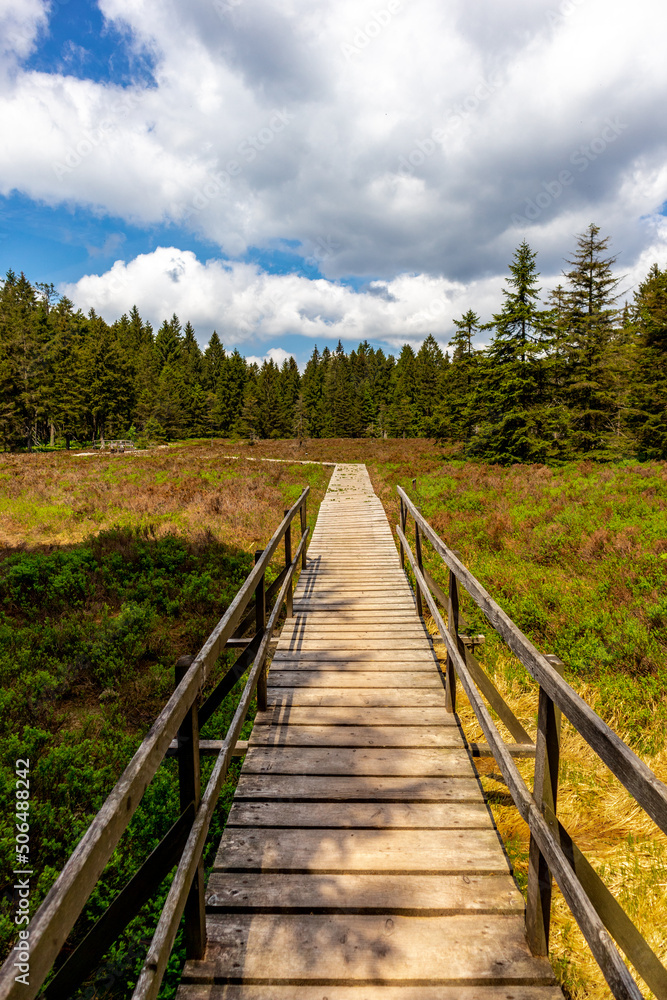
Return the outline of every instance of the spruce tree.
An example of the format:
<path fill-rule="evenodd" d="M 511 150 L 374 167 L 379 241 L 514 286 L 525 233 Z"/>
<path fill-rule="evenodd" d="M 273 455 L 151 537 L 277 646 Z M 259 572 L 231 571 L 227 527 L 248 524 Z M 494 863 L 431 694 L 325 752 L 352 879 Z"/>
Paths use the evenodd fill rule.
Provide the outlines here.
<path fill-rule="evenodd" d="M 324 376 L 323 391 L 324 426 L 324 436 L 337 438 L 349 436 L 351 432 L 352 418 L 352 394 L 349 373 L 349 361 L 339 339 L 336 350 L 329 359 Z"/>
<path fill-rule="evenodd" d="M 291 357 L 284 360 L 280 370 L 278 389 L 278 403 L 277 426 L 280 437 L 285 438 L 290 437 L 293 431 L 295 407 L 300 393 L 301 378 L 295 358 Z"/>
<path fill-rule="evenodd" d="M 325 365 L 316 344 L 305 369 L 301 384 L 301 390 L 304 412 L 304 417 L 308 427 L 308 432 L 311 437 L 316 438 L 321 437 L 324 425 L 323 406 L 323 389 Z"/>
<path fill-rule="evenodd" d="M 230 435 L 241 421 L 246 385 L 250 377 L 256 375 L 256 366 L 248 366 L 237 348 L 232 353 L 227 355 L 221 360 L 220 371 L 216 388 L 212 416 L 215 428 L 224 436 Z"/>
<path fill-rule="evenodd" d="M 631 408 L 630 422 L 636 433 L 640 458 L 667 460 L 667 268 L 661 270 L 655 263 L 635 294 L 631 320 L 637 337 L 636 365 L 632 380 L 632 390 L 629 402 Z"/>
<path fill-rule="evenodd" d="M 475 421 L 473 399 L 476 386 L 479 361 L 473 343 L 481 328 L 480 317 L 470 308 L 459 320 L 454 320 L 456 331 L 448 344 L 453 348 L 451 363 L 444 368 L 437 386 L 438 404 L 435 417 L 436 423 L 436 435 L 439 440 L 463 441 L 465 449 L 469 441 Z"/>
<path fill-rule="evenodd" d="M 616 408 L 613 373 L 610 364 L 610 348 L 615 334 L 618 311 L 615 305 L 619 280 L 611 272 L 617 256 L 606 256 L 610 237 L 600 238 L 600 227 L 592 223 L 577 239 L 577 252 L 566 262 L 571 269 L 564 274 L 568 281 L 566 327 L 565 336 L 561 346 L 564 357 L 565 400 L 570 412 L 571 429 L 571 446 L 575 453 L 605 458 L 609 435 L 614 431 Z"/>
<path fill-rule="evenodd" d="M 390 435 L 404 438 L 415 436 L 415 354 L 411 345 L 405 344 L 401 350 L 399 358 L 394 367 L 392 374 L 391 396 L 387 423 Z"/>
<path fill-rule="evenodd" d="M 438 407 L 438 383 L 445 368 L 445 361 L 443 353 L 434 337 L 430 334 L 424 341 L 415 357 L 414 368 L 414 382 L 415 386 L 414 395 L 416 432 L 423 437 L 433 437 L 436 433 L 436 419 L 435 415 Z"/>
<path fill-rule="evenodd" d="M 539 293 L 536 254 L 524 240 L 517 249 L 509 266 L 510 277 L 506 278 L 507 288 L 502 290 L 505 300 L 501 311 L 486 328 L 495 329 L 494 339 L 486 352 L 486 363 L 472 405 L 482 416 L 479 432 L 470 443 L 470 453 L 497 463 L 545 461 L 554 451 L 554 433 L 551 424 L 546 383 L 546 360 L 548 352 L 548 321 L 544 311 L 538 307 Z"/>
<path fill-rule="evenodd" d="M 225 350 L 215 329 L 212 334 L 203 356 L 202 371 L 202 386 L 209 392 L 214 393 L 221 373 L 222 362 L 225 357 Z"/>

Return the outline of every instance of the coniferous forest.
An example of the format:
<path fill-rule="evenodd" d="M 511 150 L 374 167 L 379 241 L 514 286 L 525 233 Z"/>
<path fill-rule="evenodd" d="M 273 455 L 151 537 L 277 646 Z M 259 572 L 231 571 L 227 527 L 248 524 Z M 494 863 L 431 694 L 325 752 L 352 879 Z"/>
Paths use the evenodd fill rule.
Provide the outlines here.
<path fill-rule="evenodd" d="M 35 284 L 9 270 L 0 290 L 0 433 L 4 450 L 24 450 L 47 445 L 69 445 L 127 436 L 147 441 L 238 435 L 251 438 L 318 437 L 424 437 L 462 443 L 464 456 L 498 463 L 563 461 L 580 456 L 603 461 L 631 457 L 667 459 L 667 270 L 654 265 L 628 302 L 613 270 L 616 259 L 596 224 L 579 236 L 563 270 L 563 281 L 544 299 L 534 250 L 524 240 L 513 254 L 497 313 L 483 325 L 473 306 L 455 322 L 455 332 L 445 353 L 431 335 L 416 349 L 405 343 L 397 359 L 364 342 L 347 355 L 340 343 L 334 351 L 315 349 L 302 374 L 294 360 L 249 364 L 237 350 L 227 352 L 215 331 L 202 352 L 189 321 L 183 328 L 175 314 L 154 332 L 135 308 L 110 325 L 92 310 L 86 317 L 48 284 Z M 480 339 L 489 345 L 482 350 L 473 345 Z"/>

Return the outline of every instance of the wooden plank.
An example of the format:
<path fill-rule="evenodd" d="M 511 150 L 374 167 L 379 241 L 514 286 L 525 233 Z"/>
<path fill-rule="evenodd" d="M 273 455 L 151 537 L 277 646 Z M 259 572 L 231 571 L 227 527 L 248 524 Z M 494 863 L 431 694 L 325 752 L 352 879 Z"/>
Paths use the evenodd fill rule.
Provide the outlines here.
<path fill-rule="evenodd" d="M 394 803 L 351 803 L 345 804 L 326 802 L 290 803 L 266 801 L 248 802 L 235 800 L 228 816 L 227 826 L 279 827 L 370 828 L 447 829 L 467 829 L 488 828 L 493 825 L 487 806 L 483 802 L 451 803 L 398 802 Z"/>
<path fill-rule="evenodd" d="M 331 829 L 256 828 L 226 827 L 214 861 L 214 868 L 237 871 L 260 870 L 264 872 L 385 872 L 435 874 L 507 873 L 507 861 L 495 829 L 478 829 L 472 838 L 468 830 L 441 831 L 430 829 Z"/>
<path fill-rule="evenodd" d="M 298 612 L 303 611 L 324 611 L 332 613 L 349 610 L 379 610 L 394 609 L 398 611 L 414 611 L 414 606 L 402 598 L 373 598 L 369 596 L 332 598 L 319 598 L 311 594 L 302 598 L 295 594 L 294 601 L 294 610 Z"/>
<path fill-rule="evenodd" d="M 388 650 L 309 650 L 307 656 L 300 656 L 294 652 L 284 651 L 279 648 L 273 656 L 272 665 L 283 662 L 334 661 L 356 661 L 364 664 L 367 669 L 372 669 L 371 664 L 375 662 L 389 663 L 399 661 L 399 669 L 410 669 L 413 664 L 426 664 L 436 674 L 439 670 L 435 658 L 430 650 L 404 650 L 400 651 Z M 380 669 L 391 669 L 386 666 Z"/>
<path fill-rule="evenodd" d="M 444 986 L 388 986 L 383 984 L 378 986 L 363 986 L 363 996 L 357 986 L 326 985 L 326 1000 L 509 1000 L 562 1000 L 563 994 L 557 986 L 512 986 L 510 990 L 505 986 L 473 986 L 457 985 L 452 987 Z M 197 974 L 201 976 L 210 976 L 211 983 L 184 983 L 179 986 L 176 1000 L 323 1000 L 322 986 L 285 986 L 270 984 L 258 986 L 247 984 L 236 985 L 228 984 L 213 985 L 212 980 L 216 970 L 213 962 L 207 962 Z M 189 975 L 191 966 L 186 964 L 186 970 Z"/>
<path fill-rule="evenodd" d="M 362 664 L 337 663 L 335 669 L 331 669 L 331 664 L 307 663 L 300 667 L 297 663 L 287 662 L 282 667 L 276 663 L 269 672 L 268 681 L 269 691 L 274 690 L 276 698 L 282 688 L 292 689 L 305 692 L 309 689 L 331 688 L 340 691 L 341 698 L 347 697 L 346 691 L 354 689 L 368 689 L 369 698 L 373 691 L 387 689 L 387 693 L 401 698 L 403 702 L 416 696 L 418 690 L 433 690 L 438 698 L 443 689 L 442 683 L 436 671 L 431 669 L 406 671 L 400 664 L 392 671 L 385 669 L 385 664 L 378 664 L 378 670 L 365 670 Z"/>
<path fill-rule="evenodd" d="M 443 703 L 444 694 L 439 684 L 423 688 L 406 688 L 405 686 L 395 690 L 380 686 L 371 689 L 342 687 L 336 684 L 333 690 L 324 690 L 320 687 L 270 687 L 268 703 L 270 707 L 288 704 L 297 706 L 330 707 L 350 706 L 357 707 L 369 707 L 400 706 L 408 703 L 413 706 L 438 707 Z"/>
<path fill-rule="evenodd" d="M 278 751 L 285 747 L 348 747 L 407 748 L 440 747 L 449 748 L 464 747 L 458 729 L 450 727 L 437 730 L 429 727 L 403 726 L 298 726 L 294 725 L 278 726 L 265 725 L 255 727 L 250 740 L 250 747 L 270 747 Z"/>
<path fill-rule="evenodd" d="M 285 625 L 280 635 L 280 646 L 290 644 L 299 639 L 334 639 L 338 638 L 351 639 L 368 639 L 368 627 L 336 621 L 330 621 L 319 624 L 297 625 Z M 418 639 L 430 646 L 429 636 L 424 627 L 417 622 L 405 622 L 401 625 L 391 624 L 380 625 L 376 630 L 378 638 L 385 639 Z"/>
<path fill-rule="evenodd" d="M 209 912 L 268 909 L 274 912 L 311 912 L 315 910 L 330 912 L 388 912 L 406 915 L 433 915 L 451 913 L 513 913 L 522 915 L 525 903 L 510 874 L 440 876 L 355 874 L 319 875 L 304 876 L 286 873 L 279 875 L 247 873 L 241 882 L 235 873 L 213 872 L 208 884 L 207 907 Z"/>
<path fill-rule="evenodd" d="M 392 625 L 415 624 L 415 612 L 412 608 L 404 612 L 394 612 L 382 610 L 360 611 L 353 610 L 340 612 L 333 616 L 316 611 L 295 613 L 293 619 L 285 623 L 288 628 L 293 621 L 296 625 L 302 626 L 320 623 L 324 624 L 347 625 L 372 624 L 377 627 L 383 624 Z"/>
<path fill-rule="evenodd" d="M 452 714 L 445 711 L 444 706 L 436 707 L 391 707 L 377 708 L 370 717 L 367 711 L 350 706 L 346 707 L 326 707 L 322 708 L 287 705 L 279 709 L 274 709 L 270 712 L 257 712 L 255 720 L 255 728 L 262 725 L 301 726 L 321 726 L 416 727 L 456 727 L 456 719 Z"/>
<path fill-rule="evenodd" d="M 454 985 L 470 980 L 478 985 L 491 982 L 515 985 L 521 982 L 549 985 L 554 979 L 547 959 L 533 959 L 526 945 L 520 916 L 471 914 L 436 917 L 412 917 L 380 915 L 340 915 L 240 914 L 210 916 L 208 923 L 211 974 L 218 982 L 243 977 L 258 984 L 265 982 L 295 984 L 339 982 L 343 975 L 348 984 L 422 984 L 426 982 Z"/>
<path fill-rule="evenodd" d="M 314 800 L 339 802 L 354 801 L 444 802 L 484 801 L 479 782 L 473 777 L 356 776 L 342 775 L 328 776 L 311 774 L 305 775 L 260 774 L 248 772 L 244 767 L 239 779 L 235 796 L 236 800 L 256 799 L 290 801 Z"/>
<path fill-rule="evenodd" d="M 247 773 L 307 775 L 408 776 L 414 777 L 465 776 L 474 774 L 468 754 L 459 750 L 437 749 L 404 749 L 399 755 L 389 750 L 340 748 L 336 749 L 284 748 L 277 754 L 275 750 L 256 747 L 250 747 L 245 759 L 244 769 Z"/>
<path fill-rule="evenodd" d="M 386 638 L 382 637 L 350 638 L 342 635 L 338 638 L 310 636 L 306 634 L 293 639 L 281 640 L 278 648 L 281 653 L 291 652 L 307 655 L 312 651 L 333 651 L 338 650 L 361 651 L 386 651 L 396 654 L 403 650 L 428 652 L 430 646 L 423 636 L 409 637 L 398 636 Z"/>

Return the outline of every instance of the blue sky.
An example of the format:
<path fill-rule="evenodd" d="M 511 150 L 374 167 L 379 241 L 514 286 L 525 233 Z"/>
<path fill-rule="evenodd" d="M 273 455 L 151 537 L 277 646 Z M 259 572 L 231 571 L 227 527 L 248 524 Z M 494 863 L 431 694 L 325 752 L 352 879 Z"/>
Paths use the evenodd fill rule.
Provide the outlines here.
<path fill-rule="evenodd" d="M 461 0 L 295 1 L 288 7 L 273 0 L 162 0 L 159 5 L 130 0 L 7 0 L 0 15 L 0 269 L 23 270 L 31 280 L 52 282 L 86 311 L 93 307 L 111 321 L 134 304 L 155 325 L 172 312 L 192 321 L 203 344 L 215 327 L 227 345 L 254 357 L 294 355 L 302 363 L 316 344 L 355 346 L 362 338 L 393 352 L 432 333 L 446 347 L 455 318 L 472 306 L 485 320 L 499 308 L 510 255 L 524 236 L 537 251 L 545 293 L 558 282 L 577 235 L 593 220 L 610 236 L 628 292 L 654 262 L 667 264 L 667 136 L 663 106 L 667 74 L 662 43 L 667 15 L 650 0 L 639 0 L 630 8 L 616 0 L 481 0 L 473 6 Z"/>

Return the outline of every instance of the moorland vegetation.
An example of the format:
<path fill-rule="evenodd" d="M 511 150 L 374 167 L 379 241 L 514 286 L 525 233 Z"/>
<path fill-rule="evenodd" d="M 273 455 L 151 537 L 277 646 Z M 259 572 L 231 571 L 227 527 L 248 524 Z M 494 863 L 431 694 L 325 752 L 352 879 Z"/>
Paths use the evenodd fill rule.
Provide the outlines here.
<path fill-rule="evenodd" d="M 138 454 L 78 456 L 64 451 L 0 456 L 3 547 L 0 563 L 0 678 L 2 685 L 1 781 L 3 801 L 11 795 L 15 758 L 28 753 L 34 765 L 34 855 L 38 862 L 35 903 L 44 895 L 170 693 L 176 657 L 196 649 L 223 611 L 286 507 L 308 482 L 312 489 L 309 518 L 312 525 L 330 473 L 320 462 L 364 461 L 392 524 L 398 520 L 397 483 L 415 496 L 426 517 L 537 646 L 562 657 L 568 680 L 664 780 L 667 776 L 665 729 L 667 714 L 667 469 L 662 462 L 570 462 L 556 469 L 543 465 L 502 466 L 464 461 L 459 447 L 436 448 L 429 441 L 349 439 L 181 444 Z M 658 955 L 667 961 L 667 842 L 567 724 L 564 728 L 559 811 L 564 824 L 631 915 Z M 115 853 L 76 933 L 79 939 L 166 831 L 178 811 L 177 779 L 172 761 L 160 769 L 130 830 Z M 551 958 L 566 996 L 572 1000 L 608 1000 L 609 995 L 563 900 L 556 893 Z M 108 956 L 80 998 L 126 998 L 163 899 L 163 892 L 149 904 Z M 530 733 L 535 732 L 537 693 L 529 677 L 464 598 L 463 613 L 474 630 L 486 634 L 483 664 Z M 520 886 L 526 884 L 528 834 L 491 762 L 477 763 Z M 237 764 L 229 776 L 211 834 L 213 846 L 225 822 L 238 771 Z M 11 943 L 11 881 L 3 884 L 1 928 L 4 949 Z M 204 734 L 215 737 L 225 730 L 237 701 L 234 691 Z M 173 997 L 184 953 L 179 939 L 161 997 Z M 458 709 L 469 739 L 482 737 L 463 696 Z M 425 548 L 427 566 L 442 586 L 447 582 L 441 565 Z M 8 853 L 13 831 L 7 822 L 0 829 L 0 842 Z M 530 785 L 530 761 L 520 764 Z"/>

